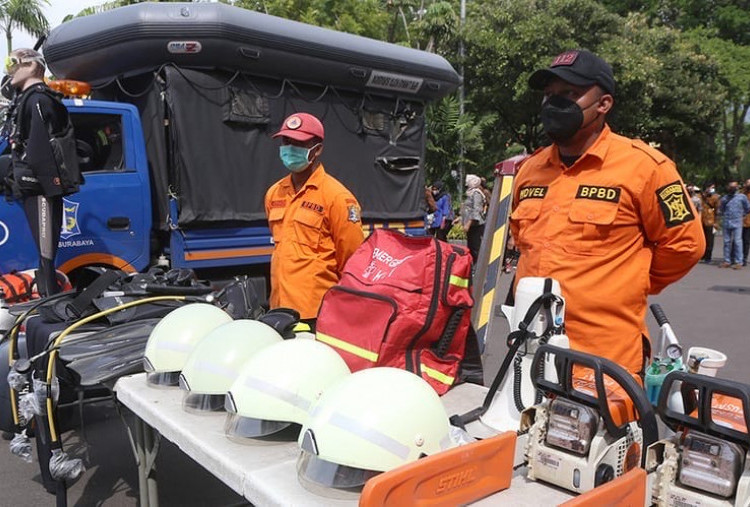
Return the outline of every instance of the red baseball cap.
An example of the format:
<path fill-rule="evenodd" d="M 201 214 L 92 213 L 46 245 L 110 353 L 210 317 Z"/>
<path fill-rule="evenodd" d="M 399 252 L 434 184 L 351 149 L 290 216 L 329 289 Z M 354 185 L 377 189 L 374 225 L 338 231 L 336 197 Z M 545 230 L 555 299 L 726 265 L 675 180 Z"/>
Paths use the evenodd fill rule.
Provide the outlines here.
<path fill-rule="evenodd" d="M 324 139 L 324 128 L 319 119 L 312 115 L 307 113 L 294 113 L 285 119 L 280 130 L 272 136 L 274 138 L 284 136 L 301 142 L 305 142 L 315 137 Z"/>

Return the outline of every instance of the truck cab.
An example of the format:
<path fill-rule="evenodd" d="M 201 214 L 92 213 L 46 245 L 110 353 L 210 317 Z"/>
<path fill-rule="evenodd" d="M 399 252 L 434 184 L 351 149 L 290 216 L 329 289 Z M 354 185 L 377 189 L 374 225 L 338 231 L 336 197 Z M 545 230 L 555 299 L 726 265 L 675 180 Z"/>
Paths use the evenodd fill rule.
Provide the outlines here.
<path fill-rule="evenodd" d="M 64 102 L 69 110 L 76 134 L 79 158 L 85 181 L 79 192 L 63 199 L 63 223 L 56 262 L 60 270 L 67 273 L 87 265 L 103 265 L 135 272 L 147 267 L 150 261 L 149 241 L 151 226 L 151 206 L 148 167 L 140 119 L 137 109 L 129 104 L 67 98 Z M 20 202 L 0 203 L 0 272 L 34 268 L 39 260 Z M 8 156 L 7 141 L 3 141 L 4 157 Z"/>

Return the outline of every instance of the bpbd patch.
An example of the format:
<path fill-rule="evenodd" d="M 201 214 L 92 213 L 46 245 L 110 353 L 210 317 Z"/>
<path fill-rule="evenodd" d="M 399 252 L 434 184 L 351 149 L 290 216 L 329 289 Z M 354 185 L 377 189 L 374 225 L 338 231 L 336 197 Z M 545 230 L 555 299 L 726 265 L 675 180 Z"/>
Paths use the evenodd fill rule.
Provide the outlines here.
<path fill-rule="evenodd" d="M 669 228 L 691 221 L 695 218 L 687 196 L 680 181 L 676 181 L 663 186 L 656 190 L 657 198 L 664 216 L 666 226 Z"/>
<path fill-rule="evenodd" d="M 519 194 L 519 202 L 528 199 L 534 198 L 539 199 L 543 199 L 546 195 L 548 188 L 547 186 L 525 186 L 520 189 Z"/>
<path fill-rule="evenodd" d="M 301 203 L 301 207 L 314 211 L 319 214 L 323 214 L 324 210 L 323 206 L 317 203 L 309 201 L 304 201 Z"/>
<path fill-rule="evenodd" d="M 576 194 L 576 199 L 587 199 L 603 201 L 616 203 L 619 202 L 621 190 L 619 187 L 608 187 L 588 185 L 580 185 Z"/>

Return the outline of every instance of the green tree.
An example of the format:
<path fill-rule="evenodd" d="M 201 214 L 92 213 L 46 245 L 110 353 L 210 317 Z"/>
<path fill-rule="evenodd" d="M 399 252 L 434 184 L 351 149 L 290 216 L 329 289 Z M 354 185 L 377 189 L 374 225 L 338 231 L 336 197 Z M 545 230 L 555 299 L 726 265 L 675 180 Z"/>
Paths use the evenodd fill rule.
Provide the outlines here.
<path fill-rule="evenodd" d="M 650 0 L 648 4 L 657 4 L 650 11 L 652 24 L 657 25 L 661 24 L 681 30 L 704 52 L 709 55 L 717 66 L 720 83 L 723 89 L 723 108 L 718 114 L 720 130 L 716 139 L 715 158 L 710 176 L 715 176 L 724 181 L 737 178 L 740 174 L 737 169 L 743 166 L 743 160 L 748 150 L 746 145 L 747 115 L 750 103 L 750 3 L 746 0 Z M 612 0 L 608 3 L 618 3 L 624 0 Z M 701 88 L 700 95 L 706 95 Z"/>
<path fill-rule="evenodd" d="M 276 16 L 294 20 L 314 25 L 377 39 L 385 39 L 387 31 L 387 25 L 389 17 L 380 0 L 237 0 L 234 5 Z"/>
<path fill-rule="evenodd" d="M 616 132 L 657 143 L 684 168 L 700 166 L 695 160 L 711 150 L 718 126 L 721 97 L 715 62 L 678 30 L 662 26 L 650 27 L 645 14 L 632 14 L 625 19 L 594 0 L 486 0 L 472 3 L 467 30 L 466 83 L 474 113 L 480 110 L 497 113 L 497 120 L 490 130 L 495 135 L 486 142 L 486 154 L 480 165 L 489 165 L 505 155 L 507 146 L 517 142 L 530 151 L 547 142 L 541 128 L 538 115 L 542 98 L 540 93 L 529 90 L 527 80 L 532 71 L 548 65 L 554 56 L 567 49 L 584 48 L 594 51 L 612 64 L 617 84 L 615 107 L 608 120 Z"/>
<path fill-rule="evenodd" d="M 49 0 L 5 0 L 0 3 L 0 25 L 5 33 L 8 52 L 12 51 L 12 34 L 14 30 L 21 30 L 39 38 L 49 30 L 49 24 L 43 12 L 43 7 L 49 5 Z"/>
<path fill-rule="evenodd" d="M 74 15 L 72 14 L 66 15 L 62 22 L 66 22 L 75 17 L 81 17 L 111 10 L 121 7 L 137 4 L 146 1 L 166 2 L 189 1 L 200 1 L 198 0 L 111 0 L 92 7 L 86 8 Z"/>
<path fill-rule="evenodd" d="M 482 167 L 477 163 L 485 149 L 485 131 L 495 120 L 495 114 L 488 114 L 480 116 L 470 113 L 460 114 L 459 99 L 455 96 L 449 96 L 427 107 L 427 139 L 425 168 L 428 181 L 442 180 L 453 193 L 460 193 L 462 185 L 452 173 L 458 166 L 459 162 L 463 162 L 466 173 L 474 172 L 484 176 L 491 176 L 493 165 Z M 464 145 L 463 158 L 459 148 L 461 141 Z"/>

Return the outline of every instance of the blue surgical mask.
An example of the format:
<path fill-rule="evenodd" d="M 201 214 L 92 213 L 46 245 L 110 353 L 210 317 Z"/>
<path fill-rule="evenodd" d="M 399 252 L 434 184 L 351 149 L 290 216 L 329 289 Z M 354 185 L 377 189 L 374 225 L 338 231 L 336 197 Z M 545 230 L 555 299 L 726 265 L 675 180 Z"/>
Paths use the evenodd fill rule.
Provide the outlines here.
<path fill-rule="evenodd" d="M 282 145 L 279 150 L 281 162 L 292 172 L 300 172 L 306 169 L 309 165 L 309 153 L 319 145 L 316 145 L 310 148 L 306 148 L 292 145 Z"/>

